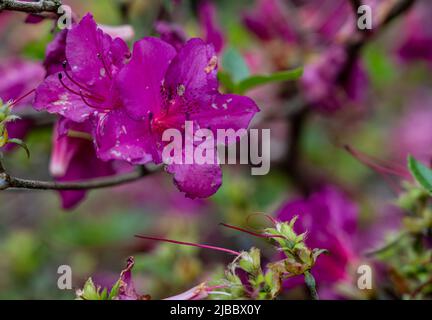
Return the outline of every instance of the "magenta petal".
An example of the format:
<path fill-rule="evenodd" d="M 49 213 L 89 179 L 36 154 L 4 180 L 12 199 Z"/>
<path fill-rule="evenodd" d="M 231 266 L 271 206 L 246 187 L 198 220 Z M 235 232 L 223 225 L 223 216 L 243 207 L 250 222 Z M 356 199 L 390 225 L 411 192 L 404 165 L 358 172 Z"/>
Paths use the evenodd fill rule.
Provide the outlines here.
<path fill-rule="evenodd" d="M 222 170 L 218 164 L 210 165 L 206 164 L 202 165 L 190 164 L 172 164 L 167 166 L 167 172 L 173 175 L 174 182 L 180 191 L 184 192 L 186 196 L 193 199 L 196 198 L 206 198 L 212 196 L 220 187 L 222 183 Z"/>
<path fill-rule="evenodd" d="M 192 120 L 196 120 L 199 124 L 201 128 L 208 128 L 216 133 L 216 129 L 229 129 L 238 130 L 243 128 L 247 129 L 251 120 L 256 113 L 260 111 L 258 107 L 254 101 L 248 97 L 231 94 L 219 95 L 214 96 L 212 101 L 207 104 L 200 105 L 200 110 L 196 113 L 191 113 L 190 118 Z"/>
<path fill-rule="evenodd" d="M 118 77 L 118 86 L 120 90 L 123 103 L 129 115 L 136 119 L 141 119 L 149 114 L 149 112 L 157 113 L 160 109 L 162 104 L 162 99 L 161 90 L 164 76 L 169 64 L 176 54 L 176 50 L 169 44 L 159 39 L 155 38 L 147 37 L 135 43 L 131 61 L 123 68 Z"/>
<path fill-rule="evenodd" d="M 56 34 L 54 40 L 50 42 L 47 46 L 45 54 L 44 66 L 47 71 L 48 76 L 55 73 L 63 71 L 62 63 L 67 59 L 65 55 L 66 45 L 66 38 L 68 33 L 68 29 L 64 29 Z"/>
<path fill-rule="evenodd" d="M 74 26 L 68 33 L 66 41 L 66 57 L 74 79 L 82 84 L 93 94 L 97 94 L 103 97 L 108 97 L 112 84 L 112 80 L 114 76 L 124 64 L 129 56 L 129 51 L 125 42 L 119 38 L 113 40 L 109 35 L 104 33 L 96 24 L 91 15 L 87 14 L 78 25 Z"/>
<path fill-rule="evenodd" d="M 79 94 L 75 94 L 67 90 L 61 83 L 58 77 L 58 74 L 53 74 L 46 79 L 36 90 L 34 106 L 35 109 L 40 111 L 45 110 L 51 113 L 58 114 L 76 122 L 86 121 L 94 110 L 84 103 Z M 80 90 L 69 81 L 64 75 L 63 78 L 63 82 L 73 90 Z"/>
<path fill-rule="evenodd" d="M 140 295 L 137 294 L 134 283 L 132 279 L 132 271 L 134 264 L 134 259 L 133 257 L 129 257 L 127 261 L 127 265 L 125 269 L 121 271 L 120 278 L 121 281 L 119 289 L 118 298 L 120 300 L 140 300 Z"/>
<path fill-rule="evenodd" d="M 65 135 L 67 128 L 77 130 L 81 130 L 85 132 L 85 128 L 90 126 L 85 124 L 77 124 L 65 119 L 61 119 L 56 126 L 54 134 L 53 149 L 50 167 L 50 171 L 57 181 L 63 182 L 70 181 L 77 181 L 106 176 L 111 175 L 115 173 L 111 162 L 103 162 L 96 157 L 94 146 L 92 142 L 81 138 L 72 138 Z M 63 209 L 72 209 L 85 197 L 86 191 L 60 191 L 62 202 Z"/>
<path fill-rule="evenodd" d="M 169 99 L 177 98 L 185 102 L 189 108 L 194 108 L 193 104 L 198 101 L 202 103 L 207 103 L 211 100 L 210 96 L 216 93 L 218 88 L 217 71 L 217 57 L 213 46 L 205 43 L 202 39 L 195 38 L 188 41 L 180 50 L 169 67 L 165 79 L 165 88 L 167 89 Z"/>
<path fill-rule="evenodd" d="M 155 142 L 149 130 L 148 121 L 137 121 L 128 117 L 126 113 L 121 110 L 114 110 L 105 115 L 99 122 L 97 129 L 96 138 L 97 149 L 98 157 L 103 160 L 124 160 L 131 163 L 138 164 L 142 164 L 147 163 L 153 160 L 153 154 L 155 146 Z"/>

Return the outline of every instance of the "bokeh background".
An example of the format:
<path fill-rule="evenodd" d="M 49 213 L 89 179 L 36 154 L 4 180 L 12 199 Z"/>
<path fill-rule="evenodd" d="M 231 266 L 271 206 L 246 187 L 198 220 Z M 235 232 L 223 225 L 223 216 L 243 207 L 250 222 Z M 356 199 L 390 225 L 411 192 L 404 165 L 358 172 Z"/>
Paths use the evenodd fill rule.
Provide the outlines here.
<path fill-rule="evenodd" d="M 309 224 L 312 233 L 339 227 L 327 210 L 343 218 L 354 205 L 356 229 L 346 229 L 338 240 L 348 254 L 319 270 L 325 275 L 337 269 L 344 274 L 319 287 L 326 298 L 402 298 L 406 293 L 397 279 L 397 271 L 403 261 L 384 256 L 385 264 L 373 264 L 378 275 L 374 280 L 374 290 L 366 292 L 357 291 L 355 266 L 370 261 L 362 252 L 382 245 L 400 230 L 403 213 L 395 204 L 397 196 L 393 183 L 357 159 L 342 147 L 346 144 L 369 155 L 404 166 L 409 152 L 427 163 L 432 153 L 432 101 L 430 67 L 426 51 L 432 49 L 432 37 L 428 25 L 420 25 L 414 31 L 413 17 L 428 1 L 418 1 L 410 12 L 398 18 L 368 43 L 359 56 L 365 83 L 356 83 L 360 98 L 349 96 L 336 111 L 320 106 L 310 108 L 306 117 L 287 120 L 286 113 L 294 110 L 299 101 L 321 85 L 321 79 L 311 83 L 294 82 L 270 84 L 245 93 L 256 101 L 262 111 L 254 120 L 252 127 L 272 129 L 272 160 L 270 174 L 263 176 L 250 176 L 250 166 L 225 165 L 223 183 L 216 195 L 204 200 L 185 199 L 164 172 L 156 173 L 137 182 L 113 188 L 89 191 L 85 200 L 72 210 L 62 211 L 58 192 L 10 190 L 0 193 L 0 299 L 75 299 L 75 290 L 59 290 L 57 269 L 61 264 L 72 267 L 74 289 L 81 288 L 88 276 L 107 287 L 116 280 L 128 256 L 135 256 L 134 280 L 139 291 L 157 299 L 176 294 L 218 274 L 232 258 L 222 253 L 136 239 L 135 234 L 157 235 L 187 241 L 213 244 L 237 250 L 258 246 L 269 261 L 276 255 L 264 240 L 219 227 L 220 222 L 246 227 L 256 226 L 263 222 L 256 213 L 276 214 L 284 204 L 309 195 L 319 202 L 319 193 L 327 187 L 341 194 L 316 206 L 307 207 L 305 217 L 320 224 Z M 222 1 L 212 1 L 216 9 L 216 23 L 223 34 L 224 52 L 241 55 L 235 68 L 245 65 L 251 74 L 266 73 L 303 66 L 309 78 L 308 68 L 324 57 L 333 46 L 342 46 L 351 35 L 345 24 L 352 24 L 352 17 L 340 9 L 315 8 L 313 19 L 307 15 L 308 1 Z M 91 11 L 97 22 L 106 25 L 131 24 L 135 32 L 134 39 L 156 34 L 155 21 L 163 20 L 178 24 L 189 37 L 206 35 L 199 17 L 199 1 L 102 0 L 84 1 L 64 0 L 79 18 Z M 0 16 L 0 64 L 19 59 L 39 63 L 43 61 L 47 44 L 53 39 L 52 22 L 47 20 L 36 24 L 24 23 L 26 14 L 2 12 Z M 20 177 L 49 180 L 52 124 L 43 122 L 31 128 L 24 139 L 32 153 L 29 160 L 21 149 L 4 150 L 4 164 L 10 173 Z M 303 285 L 288 285 L 280 298 L 303 299 L 309 297 Z M 417 55 L 402 52 L 412 30 L 424 46 Z M 301 30 L 310 40 L 291 39 L 283 30 Z M 383 1 L 377 8 L 376 15 L 396 1 Z M 0 76 L 0 91 L 8 85 L 4 69 Z M 301 120 L 302 132 L 293 140 L 293 130 Z M 334 60 L 324 62 L 323 72 L 330 72 Z M 288 15 L 281 16 L 279 10 L 267 3 L 278 3 Z M 296 153 L 296 163 L 288 161 L 290 150 Z M 340 1 L 322 1 L 329 8 Z M 303 210 L 294 210 L 301 222 Z M 329 32 L 329 25 L 343 19 Z M 327 242 L 313 242 L 325 248 Z M 257 21 L 265 25 L 257 27 Z"/>

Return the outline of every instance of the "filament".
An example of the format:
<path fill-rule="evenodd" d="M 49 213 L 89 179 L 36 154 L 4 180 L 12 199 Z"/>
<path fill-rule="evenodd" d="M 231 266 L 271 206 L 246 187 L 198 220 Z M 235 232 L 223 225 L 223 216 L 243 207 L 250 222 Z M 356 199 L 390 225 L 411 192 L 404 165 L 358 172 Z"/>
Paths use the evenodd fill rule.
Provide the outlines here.
<path fill-rule="evenodd" d="M 24 99 L 34 92 L 35 92 L 35 89 L 33 89 L 31 90 L 22 96 L 12 102 L 9 107 L 11 108 L 15 106 L 16 106 L 16 104 Z"/>
<path fill-rule="evenodd" d="M 209 245 L 201 244 L 197 244 L 189 242 L 185 242 L 181 241 L 173 240 L 162 238 L 145 236 L 139 235 L 135 235 L 135 237 L 148 240 L 160 241 L 165 242 L 182 245 L 202 248 L 214 250 L 228 253 L 239 256 L 240 254 L 241 253 L 230 249 L 223 248 Z"/>
<path fill-rule="evenodd" d="M 285 238 L 281 235 L 278 235 L 262 234 L 251 231 L 235 226 L 229 225 L 224 223 L 220 223 L 220 225 L 221 225 L 228 228 L 243 232 L 257 237 L 266 238 Z"/>

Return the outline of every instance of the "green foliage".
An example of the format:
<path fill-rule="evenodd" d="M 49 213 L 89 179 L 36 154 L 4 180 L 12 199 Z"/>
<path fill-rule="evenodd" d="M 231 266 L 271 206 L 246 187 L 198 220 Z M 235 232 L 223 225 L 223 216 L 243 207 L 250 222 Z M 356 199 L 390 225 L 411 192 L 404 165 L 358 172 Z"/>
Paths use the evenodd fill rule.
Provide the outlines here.
<path fill-rule="evenodd" d="M 222 66 L 223 70 L 219 72 L 218 78 L 228 92 L 239 94 L 243 94 L 250 90 L 263 85 L 280 82 L 297 80 L 303 75 L 303 68 L 298 68 L 291 70 L 287 70 L 271 73 L 273 74 L 261 74 L 251 75 L 248 67 L 240 52 L 231 47 L 226 49 L 222 59 Z"/>
<path fill-rule="evenodd" d="M 397 70 L 389 57 L 389 53 L 387 52 L 381 47 L 377 45 L 371 45 L 366 48 L 365 53 L 365 62 L 368 74 L 373 82 L 378 86 L 383 86 L 391 82 L 395 78 L 397 74 Z"/>
<path fill-rule="evenodd" d="M 111 289 L 109 295 L 108 292 L 109 290 L 106 288 L 101 288 L 100 286 L 96 286 L 91 278 L 89 278 L 84 285 L 83 289 L 77 291 L 77 300 L 115 300 L 118 295 L 121 283 L 121 279 L 119 279 Z"/>
<path fill-rule="evenodd" d="M 240 94 L 244 94 L 246 92 L 259 86 L 265 85 L 271 83 L 298 80 L 302 76 L 303 72 L 303 68 L 296 68 L 296 69 L 277 72 L 267 75 L 253 75 L 239 82 L 236 87 L 236 93 Z"/>
<path fill-rule="evenodd" d="M 408 167 L 412 175 L 419 184 L 426 190 L 431 194 L 432 194 L 432 170 L 421 163 L 411 156 L 409 156 L 408 161 Z"/>
<path fill-rule="evenodd" d="M 15 138 L 10 138 L 5 124 L 21 119 L 19 117 L 11 113 L 11 102 L 4 103 L 0 98 L 0 148 L 4 146 L 9 143 L 12 143 L 17 145 L 24 149 L 26 153 L 28 158 L 30 157 L 30 153 L 28 148 L 26 144 L 22 140 Z"/>

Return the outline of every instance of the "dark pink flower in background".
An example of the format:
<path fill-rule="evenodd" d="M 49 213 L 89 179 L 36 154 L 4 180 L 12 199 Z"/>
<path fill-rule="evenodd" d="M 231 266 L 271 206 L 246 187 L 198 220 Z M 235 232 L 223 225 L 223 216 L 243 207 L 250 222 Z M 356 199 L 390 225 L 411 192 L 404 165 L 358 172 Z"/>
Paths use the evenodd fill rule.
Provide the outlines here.
<path fill-rule="evenodd" d="M 0 81 L 0 98 L 5 103 L 11 100 L 16 100 L 25 95 L 35 88 L 44 79 L 45 71 L 41 64 L 36 62 L 14 58 L 15 59 L 5 59 L 0 62 L 0 72 L 1 76 Z M 14 138 L 23 139 L 30 129 L 33 121 L 20 119 L 7 124 L 7 128 L 10 138 Z M 13 107 L 14 112 L 22 110 L 27 106 L 30 106 L 33 96 L 29 94 L 29 96 L 19 101 L 19 103 Z M 13 145 L 9 144 L 4 148 L 7 150 L 13 147 Z"/>
<path fill-rule="evenodd" d="M 355 61 L 345 79 L 341 80 L 343 70 L 348 58 L 343 48 L 338 46 L 330 48 L 321 55 L 317 57 L 315 61 L 305 66 L 304 73 L 300 81 L 300 85 L 305 98 L 310 105 L 320 111 L 329 112 L 349 107 L 364 107 L 367 98 L 368 86 L 368 76 L 360 61 Z"/>
<path fill-rule="evenodd" d="M 277 219 L 283 221 L 289 221 L 295 216 L 299 217 L 294 229 L 299 234 L 307 231 L 306 244 L 311 248 L 319 248 L 329 250 L 329 255 L 321 255 L 313 269 L 312 272 L 317 281 L 318 285 L 331 285 L 339 281 L 351 281 L 350 269 L 356 264 L 358 257 L 354 243 L 357 231 L 358 208 L 345 194 L 334 187 L 328 186 L 313 194 L 306 199 L 302 199 L 291 201 L 283 205 L 277 213 Z M 288 286 L 291 280 L 287 281 Z"/>
<path fill-rule="evenodd" d="M 58 182 L 77 181 L 112 175 L 116 173 L 112 162 L 108 162 L 102 161 L 97 158 L 93 142 L 91 140 L 91 136 L 92 126 L 89 120 L 81 123 L 74 122 L 65 118 L 61 118 L 54 127 L 53 136 L 53 148 L 51 156 L 50 169 L 51 174 Z M 60 191 L 62 202 L 63 209 L 72 209 L 85 198 L 86 191 Z M 82 135 L 82 137 L 72 137 L 68 136 L 71 130 Z M 85 138 L 86 133 L 90 139 Z"/>
<path fill-rule="evenodd" d="M 221 28 L 217 20 L 218 19 L 217 14 L 216 7 L 212 1 L 205 0 L 200 3 L 199 8 L 199 19 L 201 27 L 204 31 L 203 39 L 208 43 L 213 45 L 217 53 L 219 53 L 222 51 L 224 44 L 224 36 Z"/>
<path fill-rule="evenodd" d="M 164 21 L 158 21 L 155 25 L 155 31 L 160 35 L 160 39 L 170 44 L 178 51 L 186 42 L 188 37 L 182 26 L 177 24 Z"/>
<path fill-rule="evenodd" d="M 294 29 L 295 22 L 290 18 L 290 14 L 283 2 L 279 0 L 258 0 L 254 9 L 244 15 L 243 20 L 246 27 L 260 39 L 266 41 L 278 39 L 282 40 L 285 42 L 292 43 L 298 41 L 298 37 L 295 27 Z"/>
<path fill-rule="evenodd" d="M 321 1 L 307 0 L 301 8 L 299 20 L 302 21 L 302 27 L 309 32 L 315 37 L 314 42 L 321 43 L 332 42 L 339 37 L 350 34 L 355 30 L 355 21 L 353 11 L 349 2 L 345 0 L 325 0 Z"/>
<path fill-rule="evenodd" d="M 65 51 L 66 63 L 62 72 L 50 75 L 36 90 L 35 109 L 42 110 L 61 115 L 71 120 L 78 122 L 86 121 L 95 112 L 106 112 L 118 106 L 117 93 L 113 85 L 113 79 L 126 62 L 130 54 L 126 43 L 120 38 L 113 39 L 98 27 L 89 13 L 67 33 Z M 50 51 L 56 58 L 59 54 L 62 42 L 61 35 Z"/>
<path fill-rule="evenodd" d="M 420 91 L 408 99 L 407 109 L 402 115 L 400 119 L 396 124 L 391 133 L 391 144 L 393 152 L 396 156 L 399 163 L 405 163 L 408 156 L 410 154 L 427 164 L 432 162 L 432 96 L 426 91 Z"/>
<path fill-rule="evenodd" d="M 199 20 L 202 38 L 206 42 L 214 46 L 215 50 L 218 54 L 222 52 L 224 45 L 224 35 L 218 21 L 217 9 L 214 2 L 205 0 L 199 3 L 198 10 Z M 160 39 L 172 45 L 177 51 L 185 44 L 189 37 L 182 26 L 176 23 L 161 20 L 156 22 L 155 27 L 155 31 L 160 35 Z"/>
<path fill-rule="evenodd" d="M 217 129 L 239 129 L 248 127 L 250 121 L 259 108 L 250 98 L 236 95 L 226 95 L 218 93 L 217 68 L 217 57 L 212 45 L 205 44 L 201 39 L 190 39 L 178 52 L 171 45 L 157 38 L 145 38 L 135 43 L 132 59 L 119 74 L 117 81 L 123 108 L 106 114 L 100 121 L 97 132 L 98 155 L 104 160 L 115 159 L 125 160 L 131 163 L 140 164 L 151 162 L 158 164 L 162 163 L 162 151 L 167 142 L 162 142 L 162 135 L 165 130 L 174 128 L 184 133 L 185 120 L 194 123 L 195 129 L 202 128 L 208 129 L 215 133 Z M 219 165 L 173 164 L 168 166 L 168 172 L 173 174 L 176 185 L 191 198 L 207 197 L 216 192 L 221 183 L 221 170 Z"/>
<path fill-rule="evenodd" d="M 403 35 L 403 39 L 398 49 L 398 54 L 402 61 L 407 62 L 418 60 L 422 60 L 432 64 L 432 2 L 423 0 L 418 2 L 406 18 L 405 22 L 401 31 Z"/>

